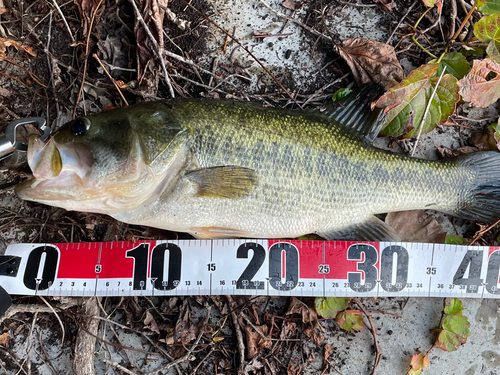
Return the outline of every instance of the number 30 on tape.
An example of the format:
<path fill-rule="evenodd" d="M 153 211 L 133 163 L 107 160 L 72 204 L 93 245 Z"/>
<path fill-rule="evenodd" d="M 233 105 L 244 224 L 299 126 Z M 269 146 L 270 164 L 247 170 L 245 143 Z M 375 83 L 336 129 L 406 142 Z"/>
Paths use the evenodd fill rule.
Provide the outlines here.
<path fill-rule="evenodd" d="M 431 244 L 374 242 L 251 240 L 180 240 L 168 241 L 50 244 L 11 244 L 0 258 L 0 284 L 9 294 L 64 296 L 189 295 L 220 295 L 229 294 L 295 296 L 417 296 L 499 298 L 500 249 L 496 247 L 486 247 Z"/>

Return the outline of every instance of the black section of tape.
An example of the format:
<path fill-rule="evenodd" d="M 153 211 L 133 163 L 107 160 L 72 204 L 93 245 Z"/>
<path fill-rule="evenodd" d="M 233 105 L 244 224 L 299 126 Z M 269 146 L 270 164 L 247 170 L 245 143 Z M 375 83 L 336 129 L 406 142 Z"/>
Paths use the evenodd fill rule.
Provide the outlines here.
<path fill-rule="evenodd" d="M 12 304 L 12 300 L 10 296 L 5 290 L 4 288 L 0 286 L 0 317 L 4 315 L 7 310 Z"/>
<path fill-rule="evenodd" d="M 3 255 L 1 256 L 0 257 L 0 276 L 5 276 L 16 277 L 18 272 L 21 261 L 21 257 L 10 255 Z"/>

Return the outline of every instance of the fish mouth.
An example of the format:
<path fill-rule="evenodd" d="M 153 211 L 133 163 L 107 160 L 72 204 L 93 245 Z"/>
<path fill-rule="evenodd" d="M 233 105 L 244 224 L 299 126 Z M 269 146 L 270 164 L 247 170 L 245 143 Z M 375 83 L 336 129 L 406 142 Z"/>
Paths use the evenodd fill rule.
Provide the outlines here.
<path fill-rule="evenodd" d="M 56 142 L 53 138 L 46 142 L 43 142 L 34 135 L 29 138 L 28 147 L 28 164 L 32 171 L 34 179 L 26 181 L 16 186 L 16 192 L 22 199 L 41 201 L 39 200 L 48 201 L 66 199 L 75 199 L 81 192 L 81 188 L 87 183 L 89 172 L 93 164 L 93 159 L 91 153 L 85 145 L 73 142 L 69 144 L 61 144 Z"/>

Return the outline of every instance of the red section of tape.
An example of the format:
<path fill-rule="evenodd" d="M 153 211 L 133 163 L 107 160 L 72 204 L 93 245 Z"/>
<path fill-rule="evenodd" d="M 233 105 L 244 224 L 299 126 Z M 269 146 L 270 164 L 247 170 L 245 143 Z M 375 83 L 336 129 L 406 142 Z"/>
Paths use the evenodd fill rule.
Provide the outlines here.
<path fill-rule="evenodd" d="M 344 241 L 342 242 L 325 242 L 325 263 L 330 265 L 330 273 L 325 275 L 327 279 L 333 279 L 348 280 L 348 272 L 361 272 L 361 279 L 364 280 L 364 272 L 358 270 L 357 265 L 365 261 L 365 256 L 362 252 L 361 260 L 348 260 L 348 249 L 353 245 L 361 243 L 359 242 Z M 377 252 L 377 261 L 375 266 L 380 272 L 380 248 L 379 243 L 373 242 L 363 242 L 363 244 L 368 244 L 373 246 Z"/>
<path fill-rule="evenodd" d="M 146 241 L 134 242 L 129 241 L 125 242 L 85 243 L 53 244 L 60 249 L 60 259 L 57 277 L 62 278 L 89 279 L 95 278 L 98 274 L 100 278 L 133 278 L 135 257 L 127 256 L 127 252 L 135 249 L 142 244 L 147 244 L 149 248 L 147 252 L 148 272 L 149 273 L 151 254 L 152 249 L 155 245 L 157 241 Z"/>
<path fill-rule="evenodd" d="M 97 264 L 99 253 L 100 243 L 71 243 L 67 244 L 53 244 L 58 247 L 60 252 L 59 270 L 58 268 L 57 278 L 75 278 L 90 279 L 95 278 L 95 265 Z"/>

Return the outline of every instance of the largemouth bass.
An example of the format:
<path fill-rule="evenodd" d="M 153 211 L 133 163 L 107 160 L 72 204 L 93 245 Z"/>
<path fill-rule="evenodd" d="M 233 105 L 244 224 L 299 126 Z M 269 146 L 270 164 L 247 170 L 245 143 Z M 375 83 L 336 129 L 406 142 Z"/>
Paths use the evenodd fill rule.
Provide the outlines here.
<path fill-rule="evenodd" d="M 385 120 L 380 109 L 370 111 L 370 103 L 382 93 L 377 85 L 368 84 L 322 113 L 315 110 L 304 111 L 264 108 L 256 104 L 188 99 L 144 103 L 77 119 L 65 125 L 46 144 L 31 138 L 28 148 L 28 159 L 35 178 L 18 185 L 16 191 L 21 198 L 71 210 L 104 213 L 124 222 L 189 233 L 198 238 L 292 238 L 312 232 L 330 240 L 350 235 L 357 240 L 397 239 L 395 231 L 373 214 L 416 209 L 432 209 L 479 221 L 490 221 L 500 218 L 500 154 L 495 152 L 479 152 L 468 156 L 440 161 L 420 160 L 374 148 L 371 144 Z"/>

